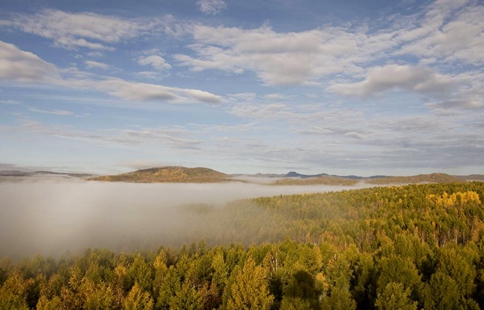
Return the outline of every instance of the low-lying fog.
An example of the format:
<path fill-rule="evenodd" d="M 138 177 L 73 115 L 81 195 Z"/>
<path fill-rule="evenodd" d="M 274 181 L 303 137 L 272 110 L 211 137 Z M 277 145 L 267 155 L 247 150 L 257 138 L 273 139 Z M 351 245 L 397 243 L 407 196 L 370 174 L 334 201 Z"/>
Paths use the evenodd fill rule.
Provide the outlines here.
<path fill-rule="evenodd" d="M 239 183 L 195 184 L 143 184 L 88 182 L 76 180 L 48 181 L 27 181 L 20 182 L 0 182 L 0 257 L 7 256 L 17 258 L 28 255 L 40 254 L 45 255 L 58 255 L 70 252 L 76 253 L 90 247 L 101 247 L 116 250 L 130 250 L 169 245 L 177 246 L 182 242 L 197 242 L 201 237 L 208 238 L 218 230 L 230 227 L 230 223 L 225 222 L 223 226 L 216 217 L 208 217 L 188 212 L 184 205 L 197 203 L 209 204 L 213 214 L 222 213 L 226 203 L 236 199 L 289 194 L 332 191 L 365 187 L 370 185 L 362 184 L 353 187 L 331 186 L 276 186 L 260 184 Z M 250 216 L 257 217 L 257 208 L 252 206 L 254 209 Z"/>

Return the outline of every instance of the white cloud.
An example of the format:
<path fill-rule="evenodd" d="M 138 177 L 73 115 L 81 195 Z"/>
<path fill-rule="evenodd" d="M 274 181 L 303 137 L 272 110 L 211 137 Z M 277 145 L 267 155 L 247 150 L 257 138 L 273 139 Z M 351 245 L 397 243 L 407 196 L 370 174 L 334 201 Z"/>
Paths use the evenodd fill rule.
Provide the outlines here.
<path fill-rule="evenodd" d="M 193 31 L 194 39 L 202 44 L 191 46 L 201 57 L 195 58 L 185 55 L 176 55 L 175 57 L 182 65 L 189 66 L 195 71 L 200 71 L 208 69 L 216 69 L 228 71 L 235 73 L 240 73 L 247 69 L 255 71 L 262 80 L 269 84 L 295 84 L 303 81 L 312 75 L 314 61 L 318 53 L 318 48 L 321 41 L 317 31 L 313 32 L 285 34 L 279 34 L 266 27 L 253 30 L 244 30 L 236 28 L 225 28 L 221 27 L 215 28 L 197 25 Z"/>
<path fill-rule="evenodd" d="M 105 69 L 109 68 L 109 65 L 104 63 L 91 60 L 86 60 L 84 62 L 87 68 L 92 69 L 92 68 Z"/>
<path fill-rule="evenodd" d="M 356 139 L 364 139 L 365 137 L 366 136 L 358 132 L 353 131 L 351 132 L 347 132 L 344 134 L 342 134 L 346 137 L 348 137 Z"/>
<path fill-rule="evenodd" d="M 90 57 L 102 57 L 104 56 L 102 52 L 98 51 L 90 51 L 92 52 L 88 52 L 86 55 Z"/>
<path fill-rule="evenodd" d="M 61 47 L 69 49 L 84 48 L 95 50 L 114 50 L 113 44 L 140 36 L 159 32 L 172 33 L 176 31 L 170 28 L 171 17 L 169 16 L 159 19 L 126 19 L 118 17 L 101 15 L 92 13 L 69 13 L 57 10 L 44 10 L 34 15 L 16 15 L 12 20 L 2 21 L 3 25 L 17 28 L 27 33 L 31 33 L 49 39 L 53 40 L 55 45 Z"/>
<path fill-rule="evenodd" d="M 179 165 L 181 164 L 175 164 L 170 162 L 166 162 L 149 160 L 131 160 L 133 161 L 129 161 L 121 163 L 120 166 L 128 168 L 137 170 L 142 169 L 144 169 L 156 167 L 175 166 Z"/>
<path fill-rule="evenodd" d="M 157 101 L 177 103 L 190 103 L 195 101 L 212 104 L 218 104 L 224 101 L 222 97 L 216 95 L 202 90 L 171 87 L 153 84 L 131 82 L 117 78 L 111 78 L 93 79 L 91 74 L 70 68 L 69 70 L 58 70 L 55 66 L 44 61 L 34 54 L 20 50 L 14 45 L 5 43 L 0 41 L 0 80 L 4 80 L 8 82 L 35 82 L 77 89 L 96 89 L 107 93 L 116 97 L 131 101 Z M 58 74 L 62 72 L 74 76 L 70 78 L 63 78 Z"/>
<path fill-rule="evenodd" d="M 87 83 L 81 83 L 82 86 L 87 87 L 92 87 L 106 92 L 116 97 L 132 101 L 163 101 L 177 103 L 189 103 L 195 101 L 212 104 L 218 104 L 224 102 L 221 97 L 208 92 L 194 89 L 185 89 L 152 84 L 131 82 L 116 78 L 111 78 L 101 81 L 90 81 Z"/>
<path fill-rule="evenodd" d="M 8 82 L 46 82 L 57 75 L 56 67 L 52 64 L 48 63 L 32 53 L 23 51 L 19 49 L 14 45 L 0 41 L 0 80 L 4 80 Z"/>
<path fill-rule="evenodd" d="M 449 91 L 452 84 L 451 78 L 437 73 L 428 68 L 416 67 L 405 65 L 387 65 L 387 66 L 371 68 L 365 80 L 356 83 L 338 84 L 331 85 L 328 90 L 344 95 L 364 97 L 371 96 L 393 89 L 400 89 L 422 93 L 440 95 Z"/>
<path fill-rule="evenodd" d="M 227 8 L 226 3 L 222 0 L 199 0 L 198 2 L 197 0 L 197 5 L 202 12 L 206 14 L 217 14 L 221 12 L 221 10 L 225 9 Z"/>
<path fill-rule="evenodd" d="M 303 135 L 330 135 L 334 134 L 334 131 L 329 129 L 316 126 L 312 126 L 311 128 L 300 129 L 296 129 L 295 132 L 296 132 Z"/>
<path fill-rule="evenodd" d="M 394 130 L 398 132 L 417 133 L 428 132 L 442 132 L 449 128 L 451 124 L 446 124 L 446 123 L 437 118 L 426 115 L 414 115 L 410 116 L 406 116 L 384 120 L 383 120 L 378 124 L 373 124 L 378 128 L 383 128 L 390 129 Z"/>
<path fill-rule="evenodd" d="M 231 109 L 230 113 L 241 117 L 250 118 L 257 120 L 264 120 L 264 124 L 268 120 L 276 122 L 282 122 L 284 129 L 289 124 L 294 124 L 299 127 L 309 124 L 313 125 L 310 132 L 305 129 L 295 129 L 296 132 L 304 134 L 315 134 L 329 130 L 342 134 L 352 131 L 357 131 L 354 129 L 349 130 L 347 129 L 338 130 L 343 126 L 350 124 L 361 124 L 364 120 L 363 111 L 359 110 L 345 109 L 335 109 L 327 110 L 321 109 L 321 105 L 292 105 L 280 103 L 260 104 L 262 103 L 244 103 L 235 104 Z M 332 123 L 332 128 L 327 127 Z"/>
<path fill-rule="evenodd" d="M 263 106 L 250 104 L 242 105 L 238 105 L 232 108 L 232 113 L 236 115 L 244 117 L 257 118 L 269 118 L 280 117 L 282 113 L 283 115 L 288 113 L 286 105 L 278 103 L 272 103 L 274 104 L 261 105 Z"/>
<path fill-rule="evenodd" d="M 0 104 L 11 105 L 16 105 L 21 103 L 15 100 L 0 100 Z"/>
<path fill-rule="evenodd" d="M 136 72 L 136 76 L 143 78 L 149 79 L 153 79 L 158 77 L 158 72 L 152 71 L 139 71 L 141 72 Z"/>
<path fill-rule="evenodd" d="M 179 91 L 179 92 L 188 96 L 198 101 L 204 102 L 207 103 L 218 104 L 223 102 L 223 98 L 221 97 L 208 92 L 195 89 L 181 89 L 173 88 L 174 91 Z"/>
<path fill-rule="evenodd" d="M 133 101 L 170 101 L 179 100 L 183 99 L 168 88 L 163 86 L 143 83 L 135 83 L 116 78 L 111 78 L 95 83 L 98 85 L 89 85 L 94 86 L 101 90 L 105 91 L 111 95 L 123 99 Z"/>
<path fill-rule="evenodd" d="M 194 71 L 201 71 L 211 69 L 222 70 L 238 74 L 247 70 L 254 71 L 265 84 L 274 85 L 288 85 L 306 83 L 310 83 L 322 77 L 333 74 L 342 73 L 354 76 L 360 74 L 363 70 L 356 65 L 368 61 L 378 53 L 386 50 L 397 44 L 391 40 L 391 34 L 376 34 L 371 36 L 360 32 L 351 32 L 344 28 L 329 27 L 300 32 L 277 33 L 268 26 L 247 30 L 239 28 L 215 27 L 196 25 L 191 28 L 191 32 L 196 43 L 189 46 L 197 55 L 176 54 L 175 58 L 181 65 L 190 67 Z"/>
<path fill-rule="evenodd" d="M 398 32 L 396 39 L 406 44 L 399 50 L 394 53 L 398 55 L 405 54 L 412 54 L 434 62 L 438 60 L 446 62 L 451 61 L 462 61 L 477 64 L 484 62 L 484 38 L 482 34 L 484 31 L 484 7 L 468 0 L 449 0 L 443 1 L 439 0 L 431 4 L 428 11 L 420 21 L 418 26 L 411 29 L 403 29 Z"/>
<path fill-rule="evenodd" d="M 266 99 L 275 100 L 279 100 L 286 99 L 286 96 L 282 94 L 276 93 L 271 93 L 273 94 L 268 94 L 264 96 Z"/>
<path fill-rule="evenodd" d="M 69 111 L 63 110 L 47 110 L 32 108 L 28 109 L 33 112 L 45 114 L 58 115 L 65 116 L 69 116 L 74 115 L 74 113 Z"/>
<path fill-rule="evenodd" d="M 216 133 L 225 132 L 240 132 L 253 131 L 258 130 L 258 126 L 255 125 L 255 123 L 243 123 L 241 124 L 232 124 L 234 125 L 222 124 L 209 125 L 205 124 L 198 124 L 194 127 L 198 130 L 208 133 L 218 132 Z"/>
<path fill-rule="evenodd" d="M 292 130 L 295 132 L 302 135 L 330 136 L 341 136 L 349 138 L 361 140 L 366 138 L 366 135 L 359 130 L 353 129 L 346 126 L 341 126 L 339 127 L 325 127 L 313 126 L 309 128 L 298 129 Z"/>
<path fill-rule="evenodd" d="M 211 104 L 219 104 L 224 102 L 223 98 L 217 95 L 201 90 L 170 87 L 154 84 L 127 81 L 119 78 L 106 78 L 101 80 L 93 80 L 87 79 L 79 80 L 71 79 L 60 82 L 62 86 L 80 89 L 96 89 L 100 91 L 105 92 L 113 96 L 127 101 L 158 102 L 163 102 L 179 104 L 188 103 L 199 102 Z"/>
<path fill-rule="evenodd" d="M 464 100 L 448 100 L 440 103 L 434 104 L 429 105 L 434 108 L 453 109 L 461 109 L 470 110 L 479 109 L 484 107 L 484 101 L 480 100 L 468 100 L 462 99 Z"/>
<path fill-rule="evenodd" d="M 379 60 L 384 63 L 393 58 L 411 54 L 420 58 L 420 64 L 432 65 L 436 71 L 441 70 L 438 66 L 451 61 L 461 61 L 475 66 L 484 63 L 484 6 L 465 0 L 438 0 L 412 15 L 395 15 L 385 21 L 379 20 L 369 23 L 362 22 L 356 27 L 345 27 L 323 26 L 312 30 L 297 32 L 276 32 L 267 25 L 254 29 L 246 29 L 231 27 L 214 27 L 197 24 L 186 28 L 192 35 L 195 42 L 189 46 L 196 54 L 177 54 L 174 58 L 183 66 L 188 66 L 192 71 L 221 70 L 235 74 L 251 70 L 267 85 L 291 85 L 295 84 L 314 85 L 325 77 L 339 75 L 347 78 L 356 79 L 363 77 L 368 64 Z"/>
<path fill-rule="evenodd" d="M 146 66 L 146 65 L 150 65 L 154 68 L 161 71 L 163 70 L 170 69 L 171 65 L 167 63 L 163 57 L 156 55 L 152 55 L 148 56 L 144 56 L 139 58 L 137 62 L 141 65 Z"/>
<path fill-rule="evenodd" d="M 180 137 L 179 134 L 173 134 L 169 128 L 144 128 L 139 130 L 121 129 L 116 129 L 94 130 L 90 131 L 73 129 L 67 126 L 52 125 L 26 119 L 20 119 L 20 126 L 7 126 L 0 129 L 4 131 L 14 132 L 18 131 L 69 139 L 80 140 L 92 143 L 108 143 L 137 146 L 141 144 L 156 143 L 160 142 L 168 146 L 179 149 L 195 149 L 202 143 L 201 141 L 184 137 Z"/>
<path fill-rule="evenodd" d="M 230 94 L 228 98 L 232 101 L 239 102 L 243 102 L 252 101 L 256 99 L 257 95 L 258 94 L 250 92 L 247 92 L 243 93 Z"/>

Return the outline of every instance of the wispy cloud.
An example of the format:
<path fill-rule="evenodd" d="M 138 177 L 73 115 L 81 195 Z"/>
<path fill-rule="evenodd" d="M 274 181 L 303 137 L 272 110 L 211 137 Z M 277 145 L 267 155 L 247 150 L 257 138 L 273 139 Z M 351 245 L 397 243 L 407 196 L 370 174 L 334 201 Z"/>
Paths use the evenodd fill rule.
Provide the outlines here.
<path fill-rule="evenodd" d="M 153 71 L 139 71 L 141 72 L 136 72 L 135 75 L 140 78 L 147 79 L 154 79 L 158 77 L 159 76 L 159 72 Z"/>
<path fill-rule="evenodd" d="M 206 14 L 217 14 L 221 12 L 222 10 L 227 8 L 227 6 L 224 0 L 199 0 L 198 2 L 197 0 L 197 5 L 200 10 L 201 11 Z"/>
<path fill-rule="evenodd" d="M 237 74 L 247 71 L 255 72 L 262 82 L 269 85 L 286 85 L 311 84 L 329 76 L 341 76 L 354 82 L 366 78 L 366 83 L 357 87 L 361 95 L 372 91 L 373 86 L 376 90 L 401 87 L 421 92 L 432 92 L 439 93 L 445 85 L 444 77 L 445 63 L 458 61 L 470 65 L 478 65 L 484 62 L 484 39 L 481 34 L 484 30 L 484 7 L 473 2 L 463 1 L 437 1 L 424 7 L 423 12 L 418 12 L 411 15 L 395 15 L 385 21 L 385 28 L 381 28 L 383 20 L 361 23 L 360 27 L 324 26 L 303 32 L 276 32 L 268 25 L 253 29 L 245 29 L 238 27 L 215 27 L 197 24 L 188 29 L 196 43 L 189 45 L 195 54 L 181 53 L 174 56 L 180 65 L 189 67 L 192 71 L 219 70 Z M 378 72 L 367 72 L 369 65 L 376 62 L 383 63 L 381 70 L 389 71 L 398 69 L 407 77 L 392 76 L 394 83 L 371 82 L 377 78 Z M 405 64 L 394 65 L 396 59 L 406 55 L 420 58 L 420 64 L 414 64 L 413 68 Z M 431 78 L 430 83 L 412 83 L 411 78 Z M 357 94 L 356 89 L 341 89 L 342 93 Z M 425 64 L 433 66 L 425 69 Z"/>
<path fill-rule="evenodd" d="M 0 80 L 3 80 L 7 82 L 24 82 L 28 83 L 33 82 L 47 82 L 47 81 L 57 77 L 57 68 L 53 65 L 43 60 L 36 55 L 32 53 L 20 50 L 14 45 L 0 41 Z"/>
<path fill-rule="evenodd" d="M 84 61 L 85 64 L 88 69 L 96 68 L 97 69 L 105 69 L 109 68 L 109 65 L 105 63 L 100 62 L 91 60 L 88 60 Z"/>
<path fill-rule="evenodd" d="M 182 66 L 188 66 L 195 71 L 201 71 L 211 69 L 223 70 L 237 74 L 248 70 L 255 71 L 261 80 L 268 84 L 279 84 L 284 85 L 301 83 L 315 75 L 314 69 L 321 53 L 320 47 L 322 43 L 321 31 L 317 30 L 299 33 L 276 33 L 270 28 L 265 26 L 261 28 L 252 30 L 245 30 L 237 28 L 215 27 L 196 25 L 192 31 L 193 36 L 198 44 L 192 45 L 192 49 L 197 53 L 198 57 L 180 54 L 174 56 Z"/>
<path fill-rule="evenodd" d="M 137 63 L 143 66 L 150 65 L 157 70 L 166 70 L 171 68 L 171 65 L 166 62 L 164 58 L 158 55 L 151 55 L 149 56 L 143 56 L 138 59 Z"/>
<path fill-rule="evenodd" d="M 15 100 L 0 100 L 0 104 L 11 105 L 16 105 L 21 103 Z"/>
<path fill-rule="evenodd" d="M 270 93 L 272 94 L 268 94 L 264 96 L 266 99 L 273 100 L 279 100 L 286 99 L 286 96 L 282 94 L 276 93 Z"/>
<path fill-rule="evenodd" d="M 348 126 L 342 127 L 344 126 L 338 127 L 324 127 L 314 126 L 304 129 L 297 129 L 293 131 L 303 135 L 331 136 L 337 136 L 355 139 L 365 139 L 366 135 L 364 134 L 364 130 L 360 129 L 356 129 Z"/>
<path fill-rule="evenodd" d="M 430 103 L 426 105 L 429 107 L 435 109 L 439 109 L 462 110 L 460 109 L 467 110 L 475 110 L 479 109 L 484 108 L 484 101 L 480 100 L 468 100 L 464 99 L 462 100 L 448 100 L 438 103 Z"/>
<path fill-rule="evenodd" d="M 450 62 L 461 61 L 473 64 L 478 64 L 484 62 L 484 56 L 482 52 L 484 45 L 484 39 L 481 34 L 484 30 L 484 7 L 481 5 L 476 5 L 475 1 L 462 0 L 450 1 L 442 1 L 434 1 L 429 7 L 427 12 L 421 17 L 416 20 L 418 26 L 410 29 L 402 29 L 396 32 L 398 40 L 406 44 L 399 50 L 395 53 L 399 55 L 408 54 L 426 58 L 433 62 L 439 61 Z"/>
<path fill-rule="evenodd" d="M 179 165 L 181 164 L 176 164 L 169 162 L 158 161 L 148 160 L 132 160 L 130 161 L 124 162 L 119 165 L 120 166 L 125 167 L 131 169 L 135 169 L 135 170 L 151 168 L 155 167 L 174 166 Z"/>
<path fill-rule="evenodd" d="M 174 132 L 168 128 L 145 128 L 137 130 L 127 129 L 114 129 L 93 130 L 89 131 L 85 130 L 76 130 L 69 126 L 56 125 L 52 125 L 28 119 L 19 119 L 20 126 L 6 126 L 0 129 L 1 131 L 20 132 L 26 132 L 37 135 L 45 135 L 59 138 L 79 140 L 92 143 L 99 143 L 106 142 L 120 145 L 131 146 L 135 146 L 144 145 L 152 143 L 161 143 L 164 145 L 179 149 L 197 149 L 202 141 L 185 137 L 186 134 L 182 134 Z"/>
<path fill-rule="evenodd" d="M 387 65 L 389 66 L 371 68 L 365 80 L 357 83 L 339 84 L 334 84 L 327 89 L 340 94 L 351 96 L 368 97 L 393 89 L 401 89 L 421 93 L 431 94 L 439 96 L 449 92 L 453 80 L 449 77 L 439 74 L 428 68 L 416 67 L 405 65 Z"/>
<path fill-rule="evenodd" d="M 29 111 L 37 113 L 47 114 L 56 115 L 66 116 L 70 116 L 74 115 L 74 113 L 66 110 L 47 110 L 32 108 L 30 108 Z"/>
<path fill-rule="evenodd" d="M 106 92 L 113 96 L 127 100 L 136 101 L 163 101 L 175 103 L 190 103 L 195 101 L 212 104 L 218 104 L 223 103 L 223 98 L 208 92 L 194 89 L 186 89 L 152 84 L 132 82 L 117 78 L 111 78 L 100 81 L 88 81 L 86 84 L 85 80 L 78 85 L 88 87 L 92 87 Z"/>
<path fill-rule="evenodd" d="M 46 62 L 34 54 L 20 50 L 16 46 L 0 41 L 0 79 L 9 82 L 15 81 L 25 83 L 42 83 L 76 89 L 94 89 L 102 91 L 121 99 L 132 101 L 159 101 L 173 103 L 184 103 L 199 102 L 211 104 L 219 104 L 224 102 L 223 98 L 217 95 L 205 91 L 194 89 L 188 89 L 143 83 L 131 82 L 118 78 L 102 77 L 96 79 L 88 73 L 76 70 L 64 70 L 67 75 L 70 74 L 74 77 L 62 77 L 63 70 L 60 70 L 55 66 Z"/>
<path fill-rule="evenodd" d="M 17 14 L 13 19 L 1 21 L 3 25 L 19 29 L 27 33 L 31 33 L 52 40 L 56 46 L 71 49 L 85 48 L 91 50 L 115 50 L 114 45 L 119 42 L 150 34 L 163 33 L 173 33 L 176 31 L 170 27 L 170 23 L 173 19 L 169 16 L 156 19 L 129 19 L 112 16 L 101 15 L 92 13 L 70 13 L 57 10 L 44 10 L 36 14 L 32 15 Z"/>

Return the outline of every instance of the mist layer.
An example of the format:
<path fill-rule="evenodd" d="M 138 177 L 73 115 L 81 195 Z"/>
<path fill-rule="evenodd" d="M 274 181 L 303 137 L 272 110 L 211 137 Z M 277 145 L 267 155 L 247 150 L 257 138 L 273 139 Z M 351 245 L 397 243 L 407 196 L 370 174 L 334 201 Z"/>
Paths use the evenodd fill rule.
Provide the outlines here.
<path fill-rule="evenodd" d="M 197 184 L 145 184 L 109 183 L 73 181 L 0 182 L 0 256 L 20 257 L 35 254 L 50 255 L 54 256 L 70 252 L 75 253 L 90 247 L 101 247 L 119 251 L 143 249 L 160 246 L 178 246 L 183 243 L 196 242 L 202 238 L 209 242 L 244 242 L 240 239 L 230 240 L 217 238 L 222 235 L 227 236 L 223 230 L 238 230 L 242 233 L 231 231 L 232 235 L 247 235 L 253 229 L 255 234 L 262 224 L 266 226 L 271 223 L 259 209 L 248 202 L 240 206 L 247 209 L 243 213 L 251 223 L 250 227 L 241 227 L 241 219 L 236 223 L 226 214 L 227 202 L 238 199 L 291 194 L 333 191 L 357 187 L 313 186 L 274 186 L 259 184 L 237 183 Z"/>

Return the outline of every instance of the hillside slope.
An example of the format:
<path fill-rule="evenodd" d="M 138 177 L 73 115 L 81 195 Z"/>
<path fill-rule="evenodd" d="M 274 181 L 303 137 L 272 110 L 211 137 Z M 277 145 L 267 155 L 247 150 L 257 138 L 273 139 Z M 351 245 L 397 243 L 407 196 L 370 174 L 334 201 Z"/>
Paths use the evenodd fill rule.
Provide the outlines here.
<path fill-rule="evenodd" d="M 305 178 L 286 178 L 275 181 L 272 185 L 321 185 L 340 186 L 338 185 L 346 186 L 350 186 L 355 185 L 359 181 L 344 178 L 327 176 L 321 176 L 323 177 Z"/>
<path fill-rule="evenodd" d="M 442 173 L 433 173 L 431 174 L 423 174 L 411 176 L 396 176 L 380 178 L 369 179 L 365 180 L 367 183 L 374 184 L 382 185 L 387 184 L 405 184 L 428 183 L 441 183 L 460 182 L 464 181 L 463 179 L 458 177 Z"/>
<path fill-rule="evenodd" d="M 107 175 L 89 179 L 95 181 L 122 182 L 145 183 L 211 183 L 222 182 L 230 180 L 229 176 L 223 173 L 207 168 L 199 167 L 195 168 L 191 168 L 176 166 L 166 166 L 168 167 L 153 168 L 145 169 L 118 175 Z"/>

